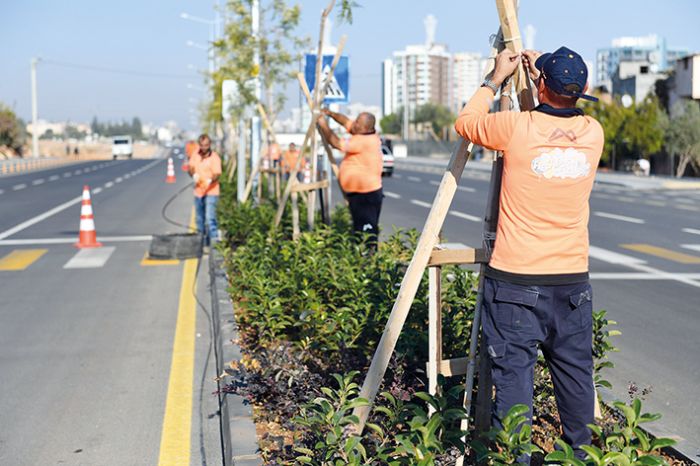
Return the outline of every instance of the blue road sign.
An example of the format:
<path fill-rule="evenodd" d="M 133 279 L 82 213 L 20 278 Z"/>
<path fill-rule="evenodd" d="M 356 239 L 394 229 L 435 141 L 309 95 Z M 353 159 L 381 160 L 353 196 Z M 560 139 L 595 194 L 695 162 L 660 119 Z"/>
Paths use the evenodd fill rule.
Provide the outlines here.
<path fill-rule="evenodd" d="M 348 56 L 341 56 L 337 65 L 334 71 L 334 75 L 327 88 L 323 102 L 326 104 L 335 103 L 341 103 L 345 104 L 349 103 L 349 60 Z M 305 78 L 307 85 L 313 94 L 315 85 L 316 54 L 306 54 L 305 59 Z M 324 82 L 325 77 L 329 74 L 334 55 L 323 55 L 321 78 L 321 82 Z"/>

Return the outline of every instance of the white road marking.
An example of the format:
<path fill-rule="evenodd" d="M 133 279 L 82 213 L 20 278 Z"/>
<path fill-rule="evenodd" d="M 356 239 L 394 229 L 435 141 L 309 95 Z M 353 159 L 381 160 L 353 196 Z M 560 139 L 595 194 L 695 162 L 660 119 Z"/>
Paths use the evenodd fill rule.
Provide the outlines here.
<path fill-rule="evenodd" d="M 5 240 L 0 240 L 0 246 L 18 246 L 35 245 L 58 244 L 71 244 L 76 242 L 76 238 L 39 238 L 37 239 L 27 239 Z M 105 243 L 112 242 L 143 242 L 152 240 L 152 235 L 135 235 L 133 236 L 98 236 L 96 241 Z"/>
<path fill-rule="evenodd" d="M 614 197 L 608 194 L 606 194 L 594 192 L 594 193 L 591 195 L 597 198 L 606 199 L 613 199 Z"/>
<path fill-rule="evenodd" d="M 676 198 L 675 201 L 687 204 L 697 204 L 697 201 L 692 199 L 684 198 Z"/>
<path fill-rule="evenodd" d="M 84 248 L 78 251 L 63 267 L 64 269 L 87 268 L 98 268 L 103 267 L 116 248 L 112 246 L 113 247 Z"/>
<path fill-rule="evenodd" d="M 81 170 L 77 170 L 73 172 L 74 174 L 78 175 L 83 173 L 83 171 Z"/>
<path fill-rule="evenodd" d="M 591 245 L 589 248 L 589 257 L 613 264 L 619 264 L 623 265 L 634 264 L 646 264 L 646 261 L 627 255 L 619 253 L 596 247 Z"/>
<path fill-rule="evenodd" d="M 482 219 L 478 217 L 472 215 L 457 211 L 449 211 L 448 213 L 453 216 L 471 221 L 476 222 L 480 222 Z"/>
<path fill-rule="evenodd" d="M 27 187 L 27 185 L 23 183 L 16 185 L 11 188 L 16 191 L 19 190 L 23 189 Z"/>
<path fill-rule="evenodd" d="M 468 187 L 461 186 L 457 186 L 457 190 L 465 192 L 469 192 L 471 193 L 476 192 L 476 189 Z"/>
<path fill-rule="evenodd" d="M 0 189 L 0 195 L 4 193 L 4 190 Z"/>
<path fill-rule="evenodd" d="M 700 244 L 682 244 L 681 247 L 692 250 L 700 252 Z"/>
<path fill-rule="evenodd" d="M 594 215 L 601 217 L 617 220 L 638 224 L 644 224 L 645 222 L 644 220 L 636 218 L 619 215 L 603 212 L 594 212 Z"/>
<path fill-rule="evenodd" d="M 66 178 L 71 176 L 73 175 L 69 172 L 65 172 L 64 174 L 63 172 L 63 177 L 67 177 Z"/>
<path fill-rule="evenodd" d="M 102 191 L 102 187 L 97 187 L 92 190 L 92 194 L 97 194 L 101 192 Z"/>
<path fill-rule="evenodd" d="M 36 186 L 37 185 L 43 184 L 46 181 L 42 178 L 40 178 L 32 181 L 32 185 Z"/>
<path fill-rule="evenodd" d="M 672 273 L 666 272 L 644 264 L 647 263 L 639 259 L 592 246 L 590 246 L 589 255 L 594 258 L 615 264 L 619 264 L 630 268 L 639 272 L 643 272 L 659 277 L 656 279 L 667 279 L 683 283 L 700 289 L 700 281 L 695 281 L 691 278 L 686 277 L 685 274 Z"/>
<path fill-rule="evenodd" d="M 664 280 L 673 279 L 666 274 L 650 273 L 636 273 L 632 272 L 628 273 L 624 272 L 618 273 L 613 273 L 601 272 L 599 273 L 590 273 L 590 278 L 594 280 Z M 700 273 L 677 273 L 672 275 L 688 279 L 695 280 L 700 279 Z"/>
<path fill-rule="evenodd" d="M 387 197 L 395 199 L 401 199 L 402 196 L 399 194 L 389 191 L 383 191 L 384 195 Z"/>
<path fill-rule="evenodd" d="M 123 178 L 121 177 L 117 177 L 114 181 L 115 183 L 119 183 L 123 181 Z"/>
<path fill-rule="evenodd" d="M 700 230 L 695 229 L 691 228 L 683 228 L 682 231 L 688 233 L 699 235 L 700 235 Z"/>
<path fill-rule="evenodd" d="M 401 179 L 403 176 L 399 174 L 395 173 L 392 176 L 397 179 Z"/>
<path fill-rule="evenodd" d="M 415 205 L 421 206 L 422 207 L 429 208 L 433 207 L 428 203 L 423 201 L 412 199 L 410 202 Z"/>
<path fill-rule="evenodd" d="M 417 177 L 413 176 L 409 176 L 406 178 L 410 181 L 419 182 L 421 182 L 421 179 Z"/>
<path fill-rule="evenodd" d="M 675 205 L 674 207 L 678 209 L 686 210 L 691 211 L 700 211 L 697 207 L 694 207 L 686 205 Z"/>
<path fill-rule="evenodd" d="M 132 174 L 128 173 L 124 175 L 123 174 L 124 179 L 128 179 L 132 176 L 130 175 Z"/>
<path fill-rule="evenodd" d="M 623 202 L 627 202 L 632 203 L 637 201 L 638 200 L 630 197 L 617 197 L 616 199 L 619 201 Z"/>
<path fill-rule="evenodd" d="M 660 207 L 664 207 L 668 204 L 665 202 L 655 201 L 651 200 L 653 201 L 648 200 L 643 202 L 644 204 L 654 206 Z"/>
<path fill-rule="evenodd" d="M 54 181 L 59 179 L 60 177 L 57 175 L 54 175 L 50 176 L 48 180 L 50 181 Z"/>
<path fill-rule="evenodd" d="M 105 182 L 104 188 L 110 188 L 115 184 L 111 181 L 110 181 L 106 183 Z"/>

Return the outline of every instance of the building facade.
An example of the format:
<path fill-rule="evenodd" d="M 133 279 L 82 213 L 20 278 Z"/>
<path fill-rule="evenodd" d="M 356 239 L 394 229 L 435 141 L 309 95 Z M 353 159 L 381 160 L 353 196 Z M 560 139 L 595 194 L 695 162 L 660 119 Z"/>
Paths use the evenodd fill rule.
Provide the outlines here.
<path fill-rule="evenodd" d="M 458 113 L 480 86 L 483 80 L 484 72 L 486 61 L 480 53 L 475 53 L 463 52 L 453 54 L 452 59 L 453 81 L 453 101 L 451 107 L 452 112 Z"/>

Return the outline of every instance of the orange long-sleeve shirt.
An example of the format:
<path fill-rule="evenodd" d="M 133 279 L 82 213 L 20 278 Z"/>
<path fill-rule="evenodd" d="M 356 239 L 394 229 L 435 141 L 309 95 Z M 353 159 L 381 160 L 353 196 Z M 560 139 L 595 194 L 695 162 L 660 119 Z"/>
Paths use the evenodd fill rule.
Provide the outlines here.
<path fill-rule="evenodd" d="M 494 97 L 491 90 L 483 87 L 478 90 L 459 115 L 455 125 L 456 131 L 465 138 L 488 149 L 503 151 L 503 170 L 496 241 L 489 265 L 495 269 L 514 274 L 539 275 L 584 273 L 588 271 L 588 247 L 589 198 L 604 142 L 603 128 L 596 120 L 588 116 L 558 117 L 538 111 L 488 113 Z"/>

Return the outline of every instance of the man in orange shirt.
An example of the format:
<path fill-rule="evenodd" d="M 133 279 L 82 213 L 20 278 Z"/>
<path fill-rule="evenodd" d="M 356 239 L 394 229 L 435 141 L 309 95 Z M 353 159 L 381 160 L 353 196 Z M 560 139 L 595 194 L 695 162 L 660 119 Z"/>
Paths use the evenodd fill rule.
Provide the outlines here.
<path fill-rule="evenodd" d="M 588 70 L 580 55 L 564 46 L 552 53 L 525 51 L 521 54 L 504 51 L 497 56 L 494 71 L 460 113 L 455 126 L 458 133 L 476 144 L 503 152 L 503 168 L 496 239 L 490 261 L 485 270 L 483 304 L 483 333 L 492 365 L 492 375 L 496 389 L 493 422 L 500 427 L 500 420 L 514 404 L 522 403 L 532 408 L 534 368 L 540 347 L 550 369 L 565 442 L 573 446 L 578 458 L 586 456 L 579 446 L 590 444 L 591 434 L 586 424 L 594 423 L 594 394 L 592 348 L 592 292 L 588 275 L 588 239 L 589 199 L 604 142 L 601 124 L 576 107 L 577 98 L 598 100 L 586 95 Z M 522 62 L 535 82 L 540 105 L 530 112 L 489 112 L 495 94 Z"/>
<path fill-rule="evenodd" d="M 299 151 L 296 147 L 295 143 L 291 142 L 288 147 L 288 150 L 283 153 L 282 158 L 282 169 L 286 179 L 288 179 L 290 174 L 293 170 L 297 163 L 299 156 Z M 300 164 L 300 171 L 303 167 Z"/>
<path fill-rule="evenodd" d="M 375 130 L 376 119 L 372 113 L 363 112 L 354 121 L 344 115 L 324 109 L 318 121 L 318 125 L 326 141 L 335 148 L 345 152 L 339 171 L 339 182 L 346 196 L 353 221 L 353 228 L 356 233 L 365 233 L 369 235 L 369 244 L 375 249 L 379 232 L 379 218 L 383 199 L 382 184 L 382 167 L 381 142 Z M 330 128 L 324 115 L 329 116 L 343 126 L 351 135 L 348 140 L 341 140 Z"/>
<path fill-rule="evenodd" d="M 218 153 L 212 151 L 210 137 L 206 134 L 201 134 L 198 140 L 198 150 L 191 154 L 188 173 L 192 176 L 194 183 L 194 201 L 196 213 L 196 223 L 198 232 L 203 235 L 205 246 L 218 241 L 219 237 L 216 209 L 220 192 L 218 180 L 222 172 L 221 159 Z"/>

